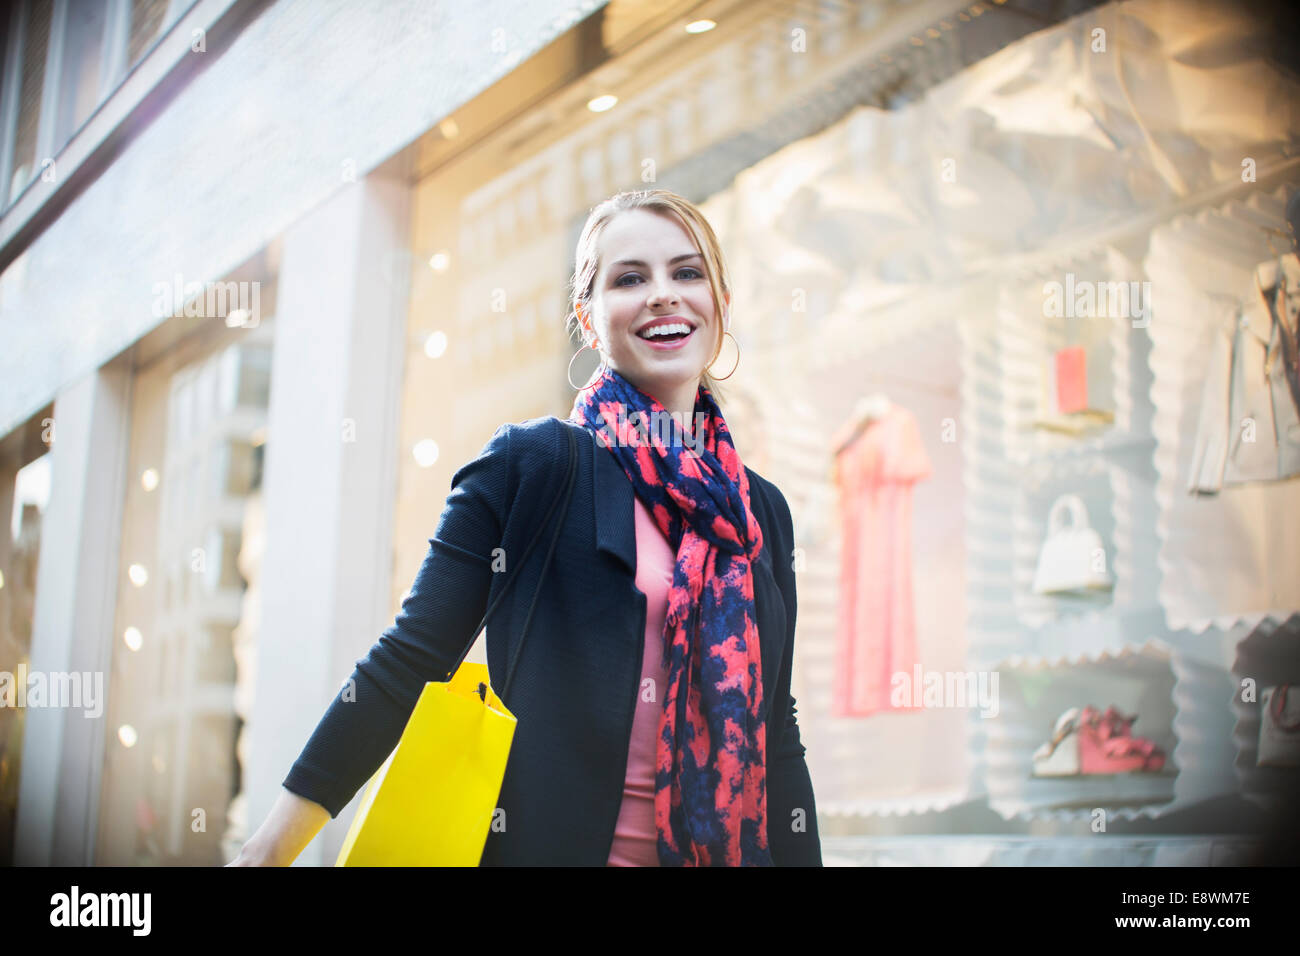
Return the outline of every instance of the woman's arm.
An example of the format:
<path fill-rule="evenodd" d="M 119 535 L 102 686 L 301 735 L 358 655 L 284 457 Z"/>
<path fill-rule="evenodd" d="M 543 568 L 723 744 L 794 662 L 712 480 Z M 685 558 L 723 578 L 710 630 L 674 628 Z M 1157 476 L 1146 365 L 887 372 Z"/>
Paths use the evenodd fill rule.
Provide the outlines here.
<path fill-rule="evenodd" d="M 472 638 L 485 610 L 493 574 L 492 550 L 500 544 L 507 498 L 515 482 L 509 454 L 509 425 L 498 428 L 477 458 L 461 467 L 452 478 L 452 489 L 426 556 L 395 618 L 331 702 L 285 779 L 275 806 L 239 855 L 252 865 L 288 865 L 330 819 L 337 816 L 395 748 L 427 681 L 443 681 Z"/>
<path fill-rule="evenodd" d="M 228 866 L 289 866 L 331 818 L 330 812 L 319 804 L 293 793 L 282 787 L 278 797 L 266 819 L 242 847 L 239 854 Z"/>

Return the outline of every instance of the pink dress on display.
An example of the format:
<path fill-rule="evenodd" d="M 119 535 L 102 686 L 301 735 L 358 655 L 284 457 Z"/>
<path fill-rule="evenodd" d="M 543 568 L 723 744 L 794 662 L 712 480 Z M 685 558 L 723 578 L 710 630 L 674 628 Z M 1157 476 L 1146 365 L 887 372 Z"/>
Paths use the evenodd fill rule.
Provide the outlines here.
<path fill-rule="evenodd" d="M 895 673 L 905 673 L 910 687 L 917 660 L 912 581 L 911 502 L 913 484 L 930 476 L 931 467 L 913 414 L 893 403 L 882 416 L 867 426 L 834 460 L 833 479 L 837 487 L 843 532 L 840 581 L 840 596 L 832 706 L 832 716 L 865 716 L 879 711 L 914 709 L 907 706 L 891 707 L 891 679 Z M 853 429 L 849 422 L 832 439 L 836 448 Z"/>
<path fill-rule="evenodd" d="M 635 582 L 638 589 L 646 595 L 646 614 L 643 657 L 630 741 L 623 797 L 607 866 L 658 866 L 654 796 L 657 744 L 663 710 L 663 695 L 667 680 L 667 669 L 662 665 L 664 624 L 676 557 L 668 541 L 639 498 L 634 496 L 637 557 Z"/>

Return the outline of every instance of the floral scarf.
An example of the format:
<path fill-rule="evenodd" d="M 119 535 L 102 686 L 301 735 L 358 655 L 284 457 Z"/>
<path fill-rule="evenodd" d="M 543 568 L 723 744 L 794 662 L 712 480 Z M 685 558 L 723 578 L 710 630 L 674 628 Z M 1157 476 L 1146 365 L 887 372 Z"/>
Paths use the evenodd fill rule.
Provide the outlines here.
<path fill-rule="evenodd" d="M 697 392 L 693 427 L 685 432 L 660 403 L 609 367 L 597 380 L 577 393 L 570 419 L 594 432 L 597 440 L 612 453 L 677 556 L 664 627 L 666 681 L 657 750 L 655 809 L 660 865 L 773 865 L 768 845 L 765 782 L 765 725 L 759 718 L 762 706 L 761 658 L 755 610 L 752 565 L 762 549 L 762 532 L 750 506 L 749 481 L 714 396 L 702 384 Z"/>

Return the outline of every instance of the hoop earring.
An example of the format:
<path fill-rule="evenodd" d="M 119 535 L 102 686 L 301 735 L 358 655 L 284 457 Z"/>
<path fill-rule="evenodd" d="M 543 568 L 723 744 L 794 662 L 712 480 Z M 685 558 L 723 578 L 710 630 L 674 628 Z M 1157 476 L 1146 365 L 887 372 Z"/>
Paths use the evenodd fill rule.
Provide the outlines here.
<path fill-rule="evenodd" d="M 604 369 L 604 365 L 603 361 L 597 368 L 596 372 L 589 378 L 588 382 L 581 386 L 572 384 L 571 376 L 572 366 L 574 361 L 582 351 L 592 347 L 584 342 L 582 347 L 572 356 L 566 371 L 566 379 L 572 388 L 576 391 L 580 391 L 589 386 Z"/>
<path fill-rule="evenodd" d="M 731 371 L 725 376 L 713 376 L 714 380 L 721 381 L 728 379 L 733 375 L 738 367 L 740 359 L 740 346 L 734 335 L 729 330 L 724 332 L 724 336 L 731 336 L 736 345 L 737 353 L 737 359 Z M 708 367 L 711 371 L 712 363 Z"/>

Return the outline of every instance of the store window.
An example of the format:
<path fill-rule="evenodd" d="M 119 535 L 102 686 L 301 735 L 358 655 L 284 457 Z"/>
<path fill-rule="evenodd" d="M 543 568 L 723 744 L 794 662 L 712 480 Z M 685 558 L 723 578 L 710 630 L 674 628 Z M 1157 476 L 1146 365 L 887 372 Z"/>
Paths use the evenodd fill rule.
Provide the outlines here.
<path fill-rule="evenodd" d="M 5 481 L 5 493 L 0 495 L 0 502 L 13 504 L 9 513 L 3 513 L 4 525 L 0 530 L 0 671 L 19 677 L 30 663 L 42 521 L 48 507 L 50 484 L 50 456 L 37 441 L 39 422 L 50 417 L 44 413 L 0 443 L 0 480 Z M 0 709 L 0 865 L 12 865 L 22 757 L 25 709 L 10 704 Z"/>
<path fill-rule="evenodd" d="M 1231 2 L 1200 5 L 1193 25 L 1166 4 L 974 4 L 937 7 L 883 3 L 821 7 L 782 3 L 693 37 L 667 30 L 439 167 L 419 185 L 404 434 L 441 449 L 435 462 L 404 453 L 397 516 L 397 592 L 410 581 L 426 543 L 408 529 L 433 526 L 451 475 L 505 421 L 569 412 L 573 394 L 565 373 L 579 345 L 562 332 L 575 243 L 589 207 L 620 190 L 667 187 L 701 204 L 731 263 L 740 364 L 721 397 L 743 460 L 782 489 L 793 511 L 799 600 L 793 694 L 826 834 L 901 833 L 961 804 L 994 811 L 1014 833 L 1078 825 L 1094 807 L 1155 817 L 1237 789 L 1232 771 L 1182 774 L 1238 744 L 1253 767 L 1261 710 L 1224 708 L 1232 657 L 1221 650 L 1300 607 L 1294 528 L 1300 523 L 1292 401 L 1278 379 L 1269 413 L 1246 413 L 1266 444 L 1244 444 L 1212 430 L 1240 407 L 1230 388 L 1234 309 L 1258 306 L 1255 279 L 1274 290 L 1291 247 L 1285 211 L 1300 181 L 1294 74 L 1274 55 L 1267 19 Z M 1130 739 L 1084 770 L 1059 771 L 1060 754 L 1092 747 L 1103 730 Z M 618 97 L 612 109 L 588 110 L 593 90 Z M 569 373 L 582 382 L 595 365 L 590 354 Z M 1266 645 L 1295 631 L 1269 625 Z M 1214 658 L 1218 684 L 1197 668 Z"/>
<path fill-rule="evenodd" d="M 249 550 L 263 542 L 260 501 L 274 324 L 274 283 L 267 275 L 260 294 L 264 313 L 253 327 L 227 323 L 224 317 L 204 318 L 184 336 L 169 333 L 143 343 L 133 379 L 129 476 L 123 521 L 120 586 L 112 651 L 96 863 L 103 865 L 219 865 L 226 857 L 226 843 L 243 839 L 238 742 L 251 693 L 248 665 L 257 625 L 250 598 L 257 566 Z"/>

